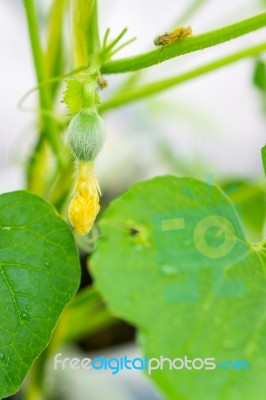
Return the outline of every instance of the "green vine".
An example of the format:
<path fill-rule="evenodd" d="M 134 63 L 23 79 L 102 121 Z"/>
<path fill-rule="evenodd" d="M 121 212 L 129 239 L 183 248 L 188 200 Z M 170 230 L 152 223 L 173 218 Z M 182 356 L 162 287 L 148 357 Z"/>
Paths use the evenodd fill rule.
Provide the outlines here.
<path fill-rule="evenodd" d="M 266 51 L 266 43 L 264 43 L 238 52 L 205 65 L 171 78 L 169 78 L 146 85 L 125 91 L 121 91 L 120 93 L 103 103 L 99 108 L 101 112 L 124 105 L 130 102 L 136 101 L 141 99 L 161 92 L 176 85 L 180 84 L 226 66 L 241 60 L 242 59 L 255 56 L 260 54 L 264 51 Z"/>
<path fill-rule="evenodd" d="M 38 84 L 47 79 L 47 72 L 44 65 L 44 54 L 41 47 L 39 31 L 36 14 L 35 8 L 33 0 L 24 0 L 25 7 L 28 24 L 29 33 L 31 44 L 37 79 Z M 57 158 L 60 167 L 62 167 L 64 163 L 64 157 L 63 155 L 61 141 L 57 134 L 57 129 L 54 122 L 53 118 L 46 115 L 42 117 L 42 126 L 41 130 L 44 136 L 45 134 Z M 39 90 L 40 96 L 40 106 L 41 108 L 52 112 L 53 106 L 50 88 L 46 86 L 42 86 Z"/>
<path fill-rule="evenodd" d="M 165 46 L 161 49 L 153 50 L 142 54 L 127 58 L 107 62 L 102 67 L 102 73 L 108 74 L 115 73 L 122 73 L 135 71 L 152 66 L 176 57 L 220 44 L 241 36 L 264 27 L 266 26 L 266 11 L 256 16 L 219 29 L 179 41 L 169 45 Z"/>

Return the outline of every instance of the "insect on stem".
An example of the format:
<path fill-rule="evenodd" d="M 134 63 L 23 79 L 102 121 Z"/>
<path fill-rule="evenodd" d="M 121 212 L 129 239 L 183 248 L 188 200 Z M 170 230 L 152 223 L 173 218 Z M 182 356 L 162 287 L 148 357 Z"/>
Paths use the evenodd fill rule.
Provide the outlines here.
<path fill-rule="evenodd" d="M 189 27 L 178 27 L 169 32 L 166 32 L 166 33 L 155 38 L 154 43 L 155 46 L 162 46 L 174 43 L 179 40 L 186 38 L 192 35 L 192 30 L 191 26 L 187 26 Z"/>

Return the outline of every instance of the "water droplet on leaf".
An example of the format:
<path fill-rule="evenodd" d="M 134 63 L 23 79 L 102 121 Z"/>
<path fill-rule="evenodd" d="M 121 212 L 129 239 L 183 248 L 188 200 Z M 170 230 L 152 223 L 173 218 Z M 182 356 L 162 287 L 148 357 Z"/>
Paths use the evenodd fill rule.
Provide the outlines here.
<path fill-rule="evenodd" d="M 43 265 L 45 268 L 49 268 L 49 261 L 46 257 L 43 262 Z"/>
<path fill-rule="evenodd" d="M 31 319 L 31 315 L 29 311 L 27 310 L 26 310 L 22 312 L 21 317 L 22 319 L 26 321 L 30 321 Z"/>

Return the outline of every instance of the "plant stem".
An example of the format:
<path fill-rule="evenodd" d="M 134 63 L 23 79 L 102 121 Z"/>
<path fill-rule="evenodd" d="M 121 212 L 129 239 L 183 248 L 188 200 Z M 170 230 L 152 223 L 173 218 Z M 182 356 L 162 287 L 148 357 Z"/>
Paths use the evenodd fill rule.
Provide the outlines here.
<path fill-rule="evenodd" d="M 189 18 L 192 18 L 202 6 L 206 4 L 209 0 L 192 0 L 194 1 L 190 4 L 188 6 L 183 13 L 179 18 L 178 21 L 173 24 L 173 26 L 178 25 L 182 25 L 182 24 L 187 22 Z M 133 74 L 131 75 L 127 78 L 125 80 L 120 87 L 116 92 L 116 94 L 121 93 L 119 92 L 124 92 L 124 90 L 128 90 L 128 88 L 134 84 L 135 86 L 140 79 L 142 75 L 142 71 L 138 70 L 133 76 Z M 110 56 L 111 57 L 119 50 L 121 50 L 125 44 L 117 48 L 115 52 L 111 53 Z M 106 32 L 105 37 L 109 35 L 110 29 L 108 28 Z M 125 43 L 129 45 L 129 41 Z M 137 38 L 133 38 L 132 41 L 136 39 Z M 104 45 L 106 41 L 107 40 L 104 40 Z M 103 48 L 105 47 L 103 44 Z"/>
<path fill-rule="evenodd" d="M 24 397 L 25 400 L 44 400 L 43 379 L 44 375 L 44 371 L 46 363 L 47 355 L 47 351 L 46 348 L 34 362 L 30 370 L 29 375 L 29 383 L 26 388 L 25 390 Z"/>
<path fill-rule="evenodd" d="M 58 325 L 56 332 L 57 339 L 54 343 L 58 341 L 58 335 L 61 342 L 74 342 L 97 332 L 106 327 L 117 323 L 119 320 L 110 314 L 103 302 L 101 297 L 96 290 L 94 286 L 90 286 L 81 290 L 67 307 Z"/>
<path fill-rule="evenodd" d="M 71 15 L 72 21 L 72 44 L 74 59 L 75 69 L 89 64 L 94 64 L 96 56 L 98 57 L 98 54 L 100 50 L 100 42 L 98 29 L 97 10 L 97 0 L 73 0 L 72 5 Z"/>
<path fill-rule="evenodd" d="M 47 44 L 46 57 L 47 75 L 49 78 L 57 76 L 62 74 L 63 60 L 63 39 L 62 41 L 63 27 L 64 13 L 66 6 L 66 0 L 55 0 L 51 8 L 49 16 L 48 25 L 48 33 Z M 57 81 L 51 88 L 53 96 L 58 86 Z"/>
<path fill-rule="evenodd" d="M 102 66 L 102 73 L 108 74 L 113 73 L 122 73 L 134 71 L 148 67 L 181 55 L 204 49 L 230 40 L 246 34 L 266 26 L 266 12 L 234 24 L 203 34 L 184 39 L 158 49 L 154 50 L 131 57 L 107 62 L 107 63 Z"/>
<path fill-rule="evenodd" d="M 70 13 L 71 23 L 71 34 L 74 64 L 75 68 L 84 65 L 88 65 L 88 58 L 87 35 L 87 30 L 89 17 L 91 13 L 92 9 L 93 1 L 79 0 L 74 0 L 70 3 L 71 5 Z"/>
<path fill-rule="evenodd" d="M 40 135 L 38 138 L 32 153 L 28 159 L 26 171 L 27 181 L 27 190 L 39 195 L 43 196 L 45 188 L 46 178 L 45 174 L 47 170 L 47 157 L 49 153 L 49 149 L 47 143 L 44 139 L 44 135 Z"/>
<path fill-rule="evenodd" d="M 91 17 L 89 22 L 88 43 L 89 62 L 92 67 L 98 67 L 100 48 L 101 48 L 98 24 L 98 7 L 97 0 L 95 0 L 94 3 L 92 10 Z"/>
<path fill-rule="evenodd" d="M 44 66 L 44 56 L 41 48 L 38 25 L 34 3 L 34 0 L 24 0 L 28 25 L 30 39 L 33 56 L 38 84 L 47 79 L 46 72 Z M 42 116 L 42 127 L 41 132 L 45 135 L 53 150 L 53 151 L 57 158 L 59 166 L 62 167 L 64 158 L 61 149 L 61 143 L 58 134 L 56 126 L 53 119 L 48 116 Z M 51 111 L 53 107 L 50 89 L 44 86 L 40 88 L 40 107 L 46 110 Z"/>
<path fill-rule="evenodd" d="M 245 58 L 254 56 L 259 54 L 266 50 L 266 43 L 264 43 L 259 45 L 246 49 L 208 64 L 193 70 L 177 76 L 159 81 L 134 89 L 130 91 L 125 91 L 114 97 L 111 100 L 107 101 L 100 106 L 99 109 L 102 112 L 125 104 L 131 102 L 156 94 L 165 90 L 175 85 L 180 84 L 189 80 L 205 74 L 233 63 Z"/>
<path fill-rule="evenodd" d="M 44 85 L 44 82 L 51 82 L 49 87 L 53 103 L 59 86 L 59 79 L 54 79 L 54 77 L 59 75 L 62 71 L 63 64 L 62 61 L 63 52 L 62 48 L 62 36 L 64 13 L 66 4 L 66 0 L 55 0 L 52 5 L 49 13 L 48 30 L 46 52 L 45 56 L 46 74 L 50 79 L 43 81 L 37 88 Z M 49 167 L 50 150 L 44 135 L 40 135 L 29 158 L 27 168 L 27 189 L 35 193 L 45 197 L 46 186 L 50 172 Z M 41 108 L 39 111 L 40 118 L 44 114 Z M 18 106 L 22 108 L 23 98 Z M 25 100 L 28 95 L 33 90 L 30 90 L 25 96 Z"/>

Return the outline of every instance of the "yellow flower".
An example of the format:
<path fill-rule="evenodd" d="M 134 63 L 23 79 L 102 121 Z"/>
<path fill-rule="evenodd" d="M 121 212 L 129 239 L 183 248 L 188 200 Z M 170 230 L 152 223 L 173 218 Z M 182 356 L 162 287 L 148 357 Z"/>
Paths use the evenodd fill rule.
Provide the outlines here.
<path fill-rule="evenodd" d="M 76 195 L 70 203 L 68 212 L 71 225 L 72 225 L 77 233 L 84 235 L 89 233 L 92 227 L 96 217 L 100 209 L 99 202 L 100 188 L 97 179 L 94 174 L 94 164 L 91 162 L 80 162 L 78 167 L 78 171 L 76 183 L 75 188 Z"/>

